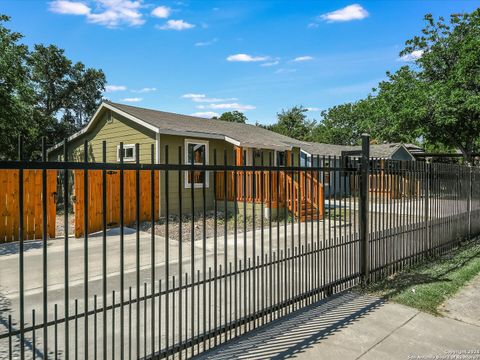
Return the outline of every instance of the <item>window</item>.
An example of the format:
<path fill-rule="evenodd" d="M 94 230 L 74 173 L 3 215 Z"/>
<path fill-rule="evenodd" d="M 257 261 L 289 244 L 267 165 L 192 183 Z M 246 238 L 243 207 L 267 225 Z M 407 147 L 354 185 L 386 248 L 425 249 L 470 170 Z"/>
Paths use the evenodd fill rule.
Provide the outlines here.
<path fill-rule="evenodd" d="M 286 166 L 286 155 L 285 151 L 277 151 L 277 166 Z"/>
<path fill-rule="evenodd" d="M 301 149 L 300 158 L 301 162 L 300 166 L 303 167 L 310 167 L 312 164 L 311 159 L 312 161 L 312 156 L 308 153 L 302 150 Z"/>
<path fill-rule="evenodd" d="M 136 149 L 135 144 L 124 144 L 123 147 L 123 160 L 126 161 L 135 161 L 136 159 Z M 120 161 L 120 145 L 118 145 L 117 148 L 117 161 Z"/>
<path fill-rule="evenodd" d="M 185 163 L 188 164 L 203 165 L 205 158 L 205 164 L 208 165 L 208 161 L 209 159 L 208 155 L 209 153 L 208 142 L 204 141 L 193 140 L 185 139 Z M 192 185 L 196 188 L 202 188 L 205 181 L 205 187 L 209 187 L 209 176 L 208 172 L 200 171 L 194 171 L 193 173 L 190 171 L 186 173 L 185 180 L 185 187 L 189 189 Z"/>
<path fill-rule="evenodd" d="M 329 169 L 327 170 L 325 170 L 324 173 L 324 178 L 325 184 L 331 185 L 330 184 L 330 177 L 331 173 L 330 168 L 330 162 L 326 160 L 325 159 L 323 166 L 324 167 Z"/>

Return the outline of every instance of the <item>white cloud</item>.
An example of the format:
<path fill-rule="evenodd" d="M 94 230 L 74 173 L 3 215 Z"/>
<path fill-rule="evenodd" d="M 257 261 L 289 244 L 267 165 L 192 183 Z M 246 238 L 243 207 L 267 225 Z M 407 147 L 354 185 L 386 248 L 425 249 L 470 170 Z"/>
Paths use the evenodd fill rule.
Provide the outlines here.
<path fill-rule="evenodd" d="M 50 11 L 62 14 L 85 15 L 89 22 L 105 26 L 110 28 L 114 28 L 121 25 L 136 26 L 146 23 L 140 10 L 142 5 L 140 0 L 95 0 L 95 11 L 94 11 L 82 2 L 74 2 L 62 0 L 57 0 L 50 3 Z"/>
<path fill-rule="evenodd" d="M 201 94 L 189 93 L 181 96 L 183 98 L 190 99 L 195 102 L 200 103 L 212 103 L 230 101 L 234 101 L 239 99 L 235 98 L 207 98 L 205 94 Z"/>
<path fill-rule="evenodd" d="M 122 99 L 122 101 L 127 102 L 139 102 L 143 100 L 142 98 L 137 97 L 133 97 L 131 98 L 126 98 Z"/>
<path fill-rule="evenodd" d="M 196 42 L 194 45 L 198 47 L 200 47 L 212 45 L 218 41 L 218 39 L 216 38 L 213 39 L 208 41 L 200 42 Z"/>
<path fill-rule="evenodd" d="M 140 89 L 136 90 L 132 90 L 133 93 L 146 93 L 153 92 L 157 90 L 155 87 L 147 87 Z"/>
<path fill-rule="evenodd" d="M 299 56 L 301 57 L 297 57 L 292 60 L 295 62 L 299 62 L 310 61 L 314 59 L 312 56 Z"/>
<path fill-rule="evenodd" d="M 410 53 L 402 56 L 398 59 L 399 61 L 410 62 L 417 60 L 422 57 L 422 56 L 424 52 L 423 50 L 415 50 Z"/>
<path fill-rule="evenodd" d="M 155 8 L 154 8 L 152 12 L 150 13 L 154 16 L 158 18 L 167 18 L 169 17 L 171 13 L 171 9 L 169 7 L 165 6 L 159 6 Z"/>
<path fill-rule="evenodd" d="M 277 60 L 275 61 L 262 63 L 260 66 L 266 67 L 275 66 L 279 64 L 279 61 Z"/>
<path fill-rule="evenodd" d="M 317 107 L 307 107 L 306 109 L 309 111 L 320 111 L 321 109 Z"/>
<path fill-rule="evenodd" d="M 105 91 L 108 92 L 123 91 L 127 90 L 127 87 L 122 85 L 106 85 L 105 87 Z"/>
<path fill-rule="evenodd" d="M 198 105 L 197 108 L 200 109 L 205 109 L 224 110 L 233 110 L 244 111 L 256 109 L 256 107 L 251 105 L 245 105 L 237 103 L 221 103 L 219 104 Z"/>
<path fill-rule="evenodd" d="M 180 97 L 185 98 L 194 99 L 199 98 L 204 98 L 207 96 L 204 94 L 188 93 L 189 94 L 185 94 Z"/>
<path fill-rule="evenodd" d="M 68 1 L 64 0 L 58 0 L 50 3 L 50 8 L 48 9 L 52 12 L 60 14 L 77 15 L 85 15 L 89 14 L 91 10 L 88 6 L 81 2 Z"/>
<path fill-rule="evenodd" d="M 352 4 L 340 9 L 319 16 L 319 19 L 329 22 L 343 22 L 355 20 L 360 20 L 365 18 L 369 16 L 369 13 L 361 5 L 357 4 Z"/>
<path fill-rule="evenodd" d="M 289 73 L 293 73 L 297 71 L 296 69 L 288 69 L 282 68 L 275 71 L 276 74 Z"/>
<path fill-rule="evenodd" d="M 247 54 L 243 54 L 241 53 L 239 54 L 231 55 L 227 57 L 227 61 L 234 62 L 257 62 L 264 61 L 268 60 L 268 57 L 264 56 L 252 56 Z"/>
<path fill-rule="evenodd" d="M 162 30 L 174 30 L 179 31 L 193 28 L 196 25 L 183 21 L 185 20 L 169 20 L 163 25 L 157 25 L 156 28 Z"/>
<path fill-rule="evenodd" d="M 200 117 L 206 118 L 210 118 L 209 119 L 215 116 L 216 117 L 220 116 L 218 115 L 220 114 L 212 111 L 207 111 L 205 112 L 195 112 L 190 115 Z"/>
<path fill-rule="evenodd" d="M 314 22 L 310 23 L 306 26 L 309 28 L 317 28 L 320 26 L 316 23 L 312 23 Z"/>

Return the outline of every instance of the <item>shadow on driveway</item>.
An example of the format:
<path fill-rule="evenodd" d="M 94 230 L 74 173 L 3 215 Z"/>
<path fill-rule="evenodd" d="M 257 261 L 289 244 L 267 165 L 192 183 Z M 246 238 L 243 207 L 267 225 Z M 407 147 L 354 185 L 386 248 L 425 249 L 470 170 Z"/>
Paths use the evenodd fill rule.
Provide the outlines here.
<path fill-rule="evenodd" d="M 201 359 L 281 359 L 291 357 L 305 350 L 315 343 L 330 336 L 382 306 L 385 300 L 358 294 L 353 292 L 345 292 L 333 296 L 328 299 L 320 301 L 239 337 L 204 353 L 196 358 Z"/>

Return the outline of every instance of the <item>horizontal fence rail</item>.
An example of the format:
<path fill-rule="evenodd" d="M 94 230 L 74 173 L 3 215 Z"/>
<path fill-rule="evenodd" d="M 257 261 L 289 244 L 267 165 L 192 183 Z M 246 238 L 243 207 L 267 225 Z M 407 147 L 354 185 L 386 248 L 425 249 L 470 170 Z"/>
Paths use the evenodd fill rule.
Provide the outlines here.
<path fill-rule="evenodd" d="M 0 161 L 0 180 L 6 184 L 0 191 L 0 354 L 7 358 L 92 359 L 189 358 L 317 301 L 354 286 L 383 279 L 405 267 L 453 249 L 462 241 L 480 234 L 480 170 L 469 166 L 369 158 L 368 140 L 365 136 L 361 158 L 312 155 L 305 166 L 292 154 L 286 166 L 274 166 L 271 158 L 261 157 L 259 165 L 247 164 L 241 149 L 193 153 L 186 157 L 184 147 L 160 149 L 160 160 L 154 147 L 144 148 L 136 145 L 134 162 L 123 162 L 123 143 L 119 144 L 119 163 L 106 163 L 106 142 L 102 146 L 103 162 L 94 162 L 88 157 L 90 144 L 84 143 L 82 162 L 68 161 L 71 153 L 65 140 L 63 162 L 48 161 L 44 142 L 42 161 L 32 162 L 23 160 L 21 141 L 18 161 Z M 185 158 L 193 159 L 191 164 L 181 163 Z"/>

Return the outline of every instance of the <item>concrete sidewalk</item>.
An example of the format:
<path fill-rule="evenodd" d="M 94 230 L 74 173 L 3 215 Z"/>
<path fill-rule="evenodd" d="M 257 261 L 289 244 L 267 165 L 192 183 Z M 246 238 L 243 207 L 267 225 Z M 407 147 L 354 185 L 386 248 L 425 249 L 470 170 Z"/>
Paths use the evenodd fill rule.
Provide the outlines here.
<path fill-rule="evenodd" d="M 436 317 L 402 305 L 387 302 L 378 298 L 347 292 L 318 303 L 239 338 L 203 354 L 200 358 L 211 359 L 281 359 L 294 357 L 300 359 L 407 359 L 422 356 L 450 359 L 480 359 L 480 324 L 466 312 L 461 318 L 457 310 L 463 306 L 455 305 L 455 298 L 446 304 L 450 314 L 455 313 L 455 319 L 450 317 Z M 458 294 L 462 304 L 477 301 L 471 313 L 475 317 L 479 317 L 480 275 L 465 291 Z M 460 351 L 473 351 L 466 354 Z M 470 297 L 469 302 L 464 297 Z"/>

